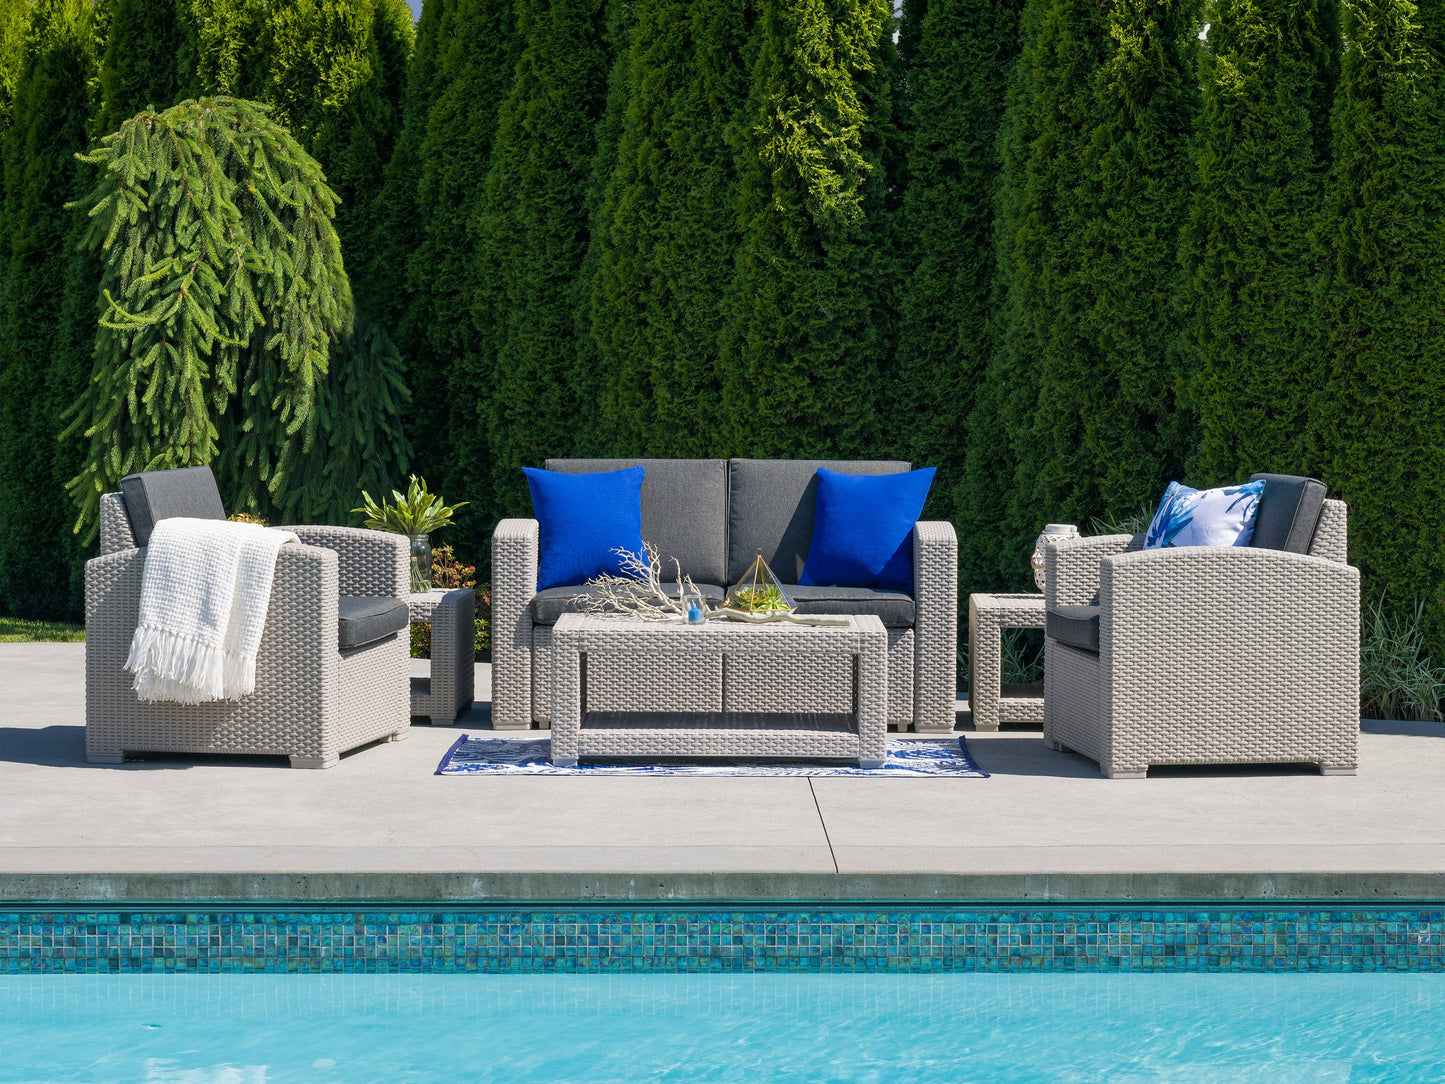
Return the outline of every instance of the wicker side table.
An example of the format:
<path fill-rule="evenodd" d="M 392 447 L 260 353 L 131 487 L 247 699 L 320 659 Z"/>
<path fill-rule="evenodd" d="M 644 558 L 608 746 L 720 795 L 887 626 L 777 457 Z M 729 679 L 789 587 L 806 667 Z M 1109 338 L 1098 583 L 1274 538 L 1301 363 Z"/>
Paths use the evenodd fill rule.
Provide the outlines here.
<path fill-rule="evenodd" d="M 852 616 L 844 626 L 806 626 L 790 624 L 747 625 L 717 619 L 700 625 L 640 621 L 629 617 L 564 614 L 554 627 L 551 742 L 553 762 L 560 766 L 575 766 L 579 757 L 762 757 L 856 759 L 864 768 L 881 766 L 886 748 L 888 685 L 887 632 L 874 615 Z M 852 656 L 854 671 L 854 695 L 851 713 L 730 710 L 725 697 L 720 712 L 644 711 L 586 711 L 587 683 L 603 670 L 587 666 L 590 655 L 644 655 L 661 658 L 695 655 L 722 656 L 724 670 L 730 658 L 764 659 L 757 681 L 775 672 L 785 688 L 790 665 L 822 656 Z M 626 702 L 626 690 L 606 690 L 608 702 Z"/>
<path fill-rule="evenodd" d="M 1006 628 L 1043 628 L 1045 624 L 1045 600 L 1043 594 L 972 594 L 969 598 L 969 653 L 970 673 L 969 698 L 975 730 L 996 731 L 1002 722 L 1042 723 L 1044 701 L 1042 695 L 1021 695 L 1011 690 L 1007 697 L 1001 683 L 1002 647 L 1002 630 Z"/>
<path fill-rule="evenodd" d="M 432 627 L 430 676 L 411 678 L 411 716 L 427 718 L 431 724 L 451 725 L 460 713 L 470 708 L 474 698 L 475 626 L 475 595 L 472 589 L 436 589 L 423 593 L 412 593 L 408 600 L 410 622 L 429 622 Z"/>

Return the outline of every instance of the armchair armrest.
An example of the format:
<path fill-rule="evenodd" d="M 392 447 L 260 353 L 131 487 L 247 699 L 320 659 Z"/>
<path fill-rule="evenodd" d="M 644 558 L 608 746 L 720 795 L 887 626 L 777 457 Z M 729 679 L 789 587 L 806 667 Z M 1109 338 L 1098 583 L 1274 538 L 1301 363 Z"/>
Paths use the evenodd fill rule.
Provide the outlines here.
<path fill-rule="evenodd" d="M 123 550 L 136 548 L 123 496 L 120 492 L 101 494 L 99 505 L 100 554 L 109 554 Z"/>
<path fill-rule="evenodd" d="M 323 525 L 289 525 L 282 529 L 294 531 L 303 545 L 324 548 L 337 553 L 339 570 L 339 593 L 352 596 L 394 597 L 406 601 L 410 593 L 410 544 L 406 536 L 373 530 Z"/>
<path fill-rule="evenodd" d="M 1120 534 L 1074 538 L 1051 543 L 1045 547 L 1046 578 L 1045 583 L 1046 606 L 1051 609 L 1060 605 L 1080 605 L 1092 603 L 1099 588 L 1101 562 L 1105 557 L 1141 549 L 1144 536 Z"/>
<path fill-rule="evenodd" d="M 1127 689 L 1148 689 L 1164 706 L 1208 702 L 1309 705 L 1312 712 L 1358 719 L 1359 569 L 1327 558 L 1249 547 L 1189 547 L 1120 554 L 1103 559 L 1100 572 L 1100 663 L 1104 675 L 1101 695 L 1124 695 Z M 1285 729 L 1290 721 L 1281 716 L 1276 725 Z"/>
<path fill-rule="evenodd" d="M 496 526 L 492 540 L 492 657 L 493 727 L 505 729 L 527 729 L 532 725 L 532 656 L 533 640 L 530 601 L 536 593 L 538 565 L 539 523 L 534 519 L 503 519 Z"/>
<path fill-rule="evenodd" d="M 284 664 L 299 680 L 311 670 L 319 680 L 328 666 L 334 668 L 338 649 L 338 557 L 332 550 L 304 545 L 283 545 L 278 554 L 260 657 L 273 656 L 286 660 Z M 85 564 L 87 701 L 97 709 L 111 696 L 133 701 L 132 678 L 123 669 L 138 621 L 138 611 L 147 550 L 131 548 L 93 558 Z M 264 687 L 258 676 L 258 691 Z"/>
<path fill-rule="evenodd" d="M 914 729 L 952 729 L 955 723 L 954 708 L 957 686 L 958 547 L 954 525 L 943 521 L 920 521 L 915 526 L 913 536 L 915 613 Z"/>

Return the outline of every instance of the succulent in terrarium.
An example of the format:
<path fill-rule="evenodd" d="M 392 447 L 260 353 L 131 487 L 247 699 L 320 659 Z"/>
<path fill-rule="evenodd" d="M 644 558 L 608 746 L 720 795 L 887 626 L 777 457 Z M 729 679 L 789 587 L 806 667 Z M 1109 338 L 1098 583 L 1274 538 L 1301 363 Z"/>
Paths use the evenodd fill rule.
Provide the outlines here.
<path fill-rule="evenodd" d="M 758 555 L 744 576 L 728 593 L 721 611 L 730 617 L 742 620 L 772 620 L 792 614 L 796 608 L 793 601 L 762 557 Z"/>

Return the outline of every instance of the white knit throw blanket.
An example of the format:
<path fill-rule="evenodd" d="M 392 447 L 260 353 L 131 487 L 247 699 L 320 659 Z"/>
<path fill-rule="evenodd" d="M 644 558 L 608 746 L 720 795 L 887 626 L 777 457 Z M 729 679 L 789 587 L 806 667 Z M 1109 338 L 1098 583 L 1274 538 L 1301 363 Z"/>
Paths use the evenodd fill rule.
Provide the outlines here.
<path fill-rule="evenodd" d="M 299 541 L 291 531 L 216 520 L 172 518 L 158 521 L 151 535 L 144 567 L 138 622 L 125 668 L 135 674 L 134 689 L 142 701 L 168 701 L 189 704 L 240 698 L 254 691 L 256 658 L 267 614 L 277 555 L 282 544 Z"/>

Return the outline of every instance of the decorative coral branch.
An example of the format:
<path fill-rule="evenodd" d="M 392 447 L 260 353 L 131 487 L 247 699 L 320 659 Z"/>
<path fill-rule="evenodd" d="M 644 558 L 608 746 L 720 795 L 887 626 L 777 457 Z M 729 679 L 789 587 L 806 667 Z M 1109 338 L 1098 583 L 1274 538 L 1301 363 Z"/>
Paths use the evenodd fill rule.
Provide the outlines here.
<path fill-rule="evenodd" d="M 619 547 L 613 551 L 621 557 L 620 565 L 624 575 L 603 575 L 587 581 L 587 586 L 600 589 L 588 594 L 574 596 L 572 601 L 580 606 L 583 612 L 594 614 L 619 613 L 650 621 L 686 621 L 690 602 L 696 602 L 705 619 L 720 612 L 710 609 L 706 600 L 689 576 L 684 576 L 676 559 L 672 559 L 676 575 L 676 598 L 661 584 L 661 560 L 653 545 L 644 542 L 642 555 Z"/>

